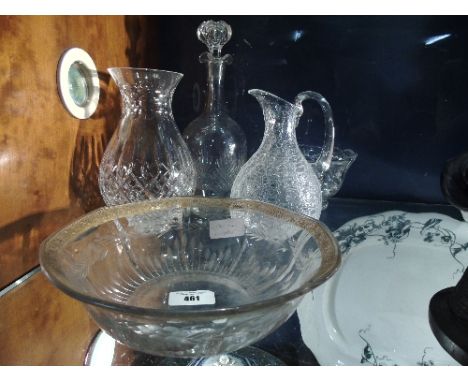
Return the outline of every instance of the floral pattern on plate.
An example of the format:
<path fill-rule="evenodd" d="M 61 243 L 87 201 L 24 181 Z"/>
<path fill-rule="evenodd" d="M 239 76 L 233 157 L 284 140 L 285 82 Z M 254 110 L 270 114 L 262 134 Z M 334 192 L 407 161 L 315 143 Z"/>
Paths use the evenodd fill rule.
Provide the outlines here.
<path fill-rule="evenodd" d="M 425 221 L 416 221 L 408 219 L 407 212 L 390 216 L 380 215 L 372 216 L 366 219 L 362 225 L 356 222 L 345 226 L 337 230 L 334 234 L 339 244 L 343 254 L 348 253 L 352 247 L 361 243 L 369 237 L 375 236 L 386 245 L 393 245 L 393 256 L 396 256 L 397 245 L 408 237 L 412 230 L 417 231 L 424 242 L 447 247 L 449 253 L 458 264 L 456 272 L 461 274 L 465 271 L 466 267 L 457 257 L 458 254 L 468 249 L 468 241 L 463 243 L 457 242 L 457 237 L 454 232 L 441 226 L 442 219 L 438 218 L 430 218 Z"/>
<path fill-rule="evenodd" d="M 427 311 L 430 298 L 439 290 L 456 284 L 468 265 L 468 225 L 444 215 L 433 213 L 413 213 L 398 211 L 389 211 L 376 215 L 366 216 L 352 220 L 334 232 L 343 254 L 343 262 L 339 271 L 326 283 L 304 298 L 298 309 L 301 331 L 304 342 L 313 352 L 320 364 L 329 365 L 458 365 L 442 348 L 433 335 L 428 322 Z"/>

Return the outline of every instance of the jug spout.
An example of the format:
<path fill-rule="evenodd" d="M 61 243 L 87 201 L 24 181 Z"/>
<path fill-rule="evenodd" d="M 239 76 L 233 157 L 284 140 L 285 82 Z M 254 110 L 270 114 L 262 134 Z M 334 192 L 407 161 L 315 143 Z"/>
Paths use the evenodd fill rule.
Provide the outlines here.
<path fill-rule="evenodd" d="M 247 92 L 251 95 L 255 97 L 262 107 L 266 119 L 267 117 L 266 112 L 270 118 L 272 117 L 276 118 L 281 117 L 289 117 L 292 115 L 297 117 L 297 118 L 301 116 L 303 112 L 302 107 L 291 103 L 269 92 L 263 90 L 257 89 L 252 89 Z"/>

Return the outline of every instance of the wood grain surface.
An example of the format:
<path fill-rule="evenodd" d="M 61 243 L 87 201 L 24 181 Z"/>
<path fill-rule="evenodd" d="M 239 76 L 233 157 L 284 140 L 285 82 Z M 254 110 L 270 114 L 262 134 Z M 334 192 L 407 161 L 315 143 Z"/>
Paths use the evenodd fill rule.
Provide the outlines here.
<path fill-rule="evenodd" d="M 44 238 L 78 216 L 103 204 L 99 192 L 97 181 L 98 167 L 106 144 L 115 128 L 120 115 L 120 97 L 116 87 L 105 70 L 110 66 L 143 66 L 146 52 L 145 38 L 146 18 L 135 16 L 0 16 L 0 289 L 38 264 L 37 247 Z M 84 48 L 93 58 L 100 74 L 101 97 L 98 109 L 91 119 L 81 121 L 72 117 L 63 107 L 56 89 L 56 68 L 62 52 L 71 47 Z"/>
<path fill-rule="evenodd" d="M 148 49 L 147 44 L 154 43 L 155 27 L 148 28 L 150 18 L 139 16 L 0 16 L 0 290 L 38 264 L 38 249 L 41 242 L 49 235 L 84 213 L 103 205 L 98 186 L 98 168 L 103 153 L 120 117 L 120 96 L 106 69 L 115 66 L 134 66 L 145 67 L 147 62 L 155 62 L 156 49 Z M 89 344 L 98 329 L 91 320 L 82 304 L 68 297 L 50 284 L 40 272 L 0 298 L 0 365 L 82 365 Z M 56 71 L 58 62 L 63 52 L 72 47 L 84 48 L 93 58 L 99 71 L 101 94 L 97 111 L 89 120 L 74 119 L 63 106 L 56 89 Z"/>
<path fill-rule="evenodd" d="M 51 284 L 42 273 L 38 273 L 22 285 L 0 298 L 0 365 L 82 365 L 89 345 L 98 328 L 91 319 L 82 304 L 72 299 L 61 292 Z"/>

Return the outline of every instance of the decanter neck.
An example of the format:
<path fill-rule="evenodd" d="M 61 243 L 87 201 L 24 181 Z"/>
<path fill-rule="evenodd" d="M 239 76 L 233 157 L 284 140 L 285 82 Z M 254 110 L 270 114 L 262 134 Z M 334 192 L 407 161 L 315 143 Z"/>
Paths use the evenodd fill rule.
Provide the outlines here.
<path fill-rule="evenodd" d="M 205 114 L 213 114 L 218 115 L 226 110 L 224 96 L 224 76 L 226 65 L 232 63 L 232 56 L 228 55 L 221 57 L 214 57 L 211 53 L 205 52 L 200 55 L 200 62 L 207 64 L 207 97 L 205 102 L 204 111 Z"/>

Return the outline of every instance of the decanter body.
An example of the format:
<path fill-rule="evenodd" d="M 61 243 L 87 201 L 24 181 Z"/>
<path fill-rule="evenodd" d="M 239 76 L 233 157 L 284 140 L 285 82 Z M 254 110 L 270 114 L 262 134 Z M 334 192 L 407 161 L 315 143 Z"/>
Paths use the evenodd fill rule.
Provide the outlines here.
<path fill-rule="evenodd" d="M 206 63 L 208 75 L 207 84 L 207 97 L 203 113 L 188 125 L 183 134 L 192 155 L 196 169 L 197 177 L 196 194 L 204 196 L 215 196 L 224 197 L 229 196 L 233 182 L 238 172 L 247 159 L 247 148 L 245 134 L 236 122 L 231 118 L 226 110 L 223 93 L 223 82 L 226 65 L 232 63 L 232 57 L 228 54 L 220 57 L 221 46 L 230 39 L 230 27 L 223 22 L 208 21 L 201 24 L 198 30 L 198 36 L 208 47 L 210 51 L 200 54 L 200 63 Z"/>
<path fill-rule="evenodd" d="M 234 182 L 231 193 L 232 198 L 254 199 L 278 205 L 283 207 L 318 219 L 321 213 L 322 205 L 320 174 L 329 168 L 333 150 L 334 134 L 334 126 L 330 107 L 327 102 L 320 94 L 308 91 L 299 94 L 296 98 L 296 103 L 292 104 L 270 93 L 255 89 L 248 92 L 257 99 L 262 107 L 265 120 L 265 131 L 263 140 L 259 148 L 241 169 Z M 326 126 L 326 139 L 321 155 L 317 163 L 318 173 L 309 164 L 299 148 L 296 137 L 296 128 L 303 111 L 301 102 L 308 98 L 313 99 L 320 103 L 325 116 Z"/>
<path fill-rule="evenodd" d="M 189 151 L 174 121 L 171 105 L 173 93 L 183 75 L 179 73 L 149 69 L 125 68 L 110 68 L 109 72 L 119 88 L 123 101 L 122 118 L 107 147 L 100 165 L 99 183 L 102 196 L 107 205 L 113 205 L 164 197 L 193 195 L 195 187 L 195 170 Z"/>

